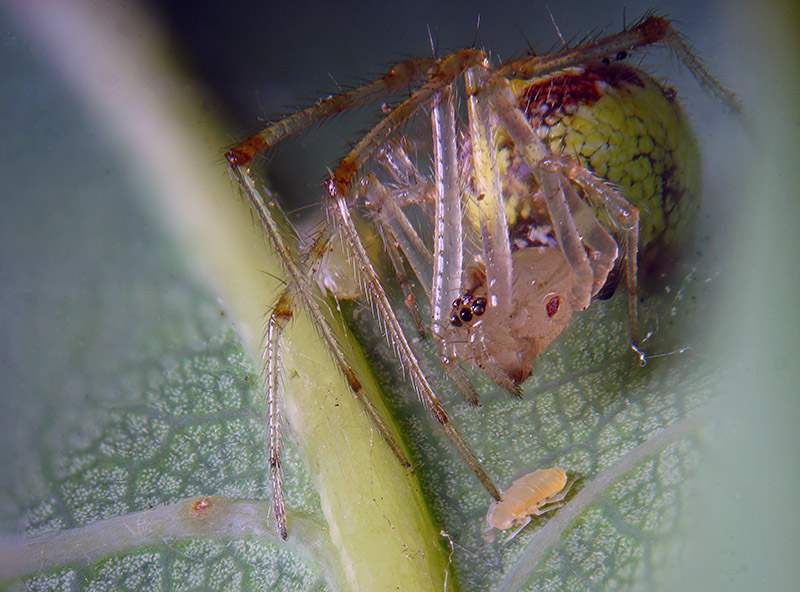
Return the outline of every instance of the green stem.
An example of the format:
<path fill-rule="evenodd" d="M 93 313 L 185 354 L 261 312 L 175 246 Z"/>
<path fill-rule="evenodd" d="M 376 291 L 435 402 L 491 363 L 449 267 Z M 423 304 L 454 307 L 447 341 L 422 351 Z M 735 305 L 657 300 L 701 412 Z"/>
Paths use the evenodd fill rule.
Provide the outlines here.
<path fill-rule="evenodd" d="M 211 119 L 203 96 L 168 59 L 169 40 L 162 36 L 145 14 L 138 14 L 133 6 L 100 5 L 86 1 L 42 6 L 20 7 L 17 15 L 50 54 L 76 92 L 125 150 L 137 177 L 148 183 L 156 216 L 190 255 L 190 262 L 220 298 L 255 360 L 259 359 L 265 316 L 281 286 L 283 272 L 233 191 L 220 157 L 230 137 Z M 449 562 L 413 474 L 403 469 L 362 412 L 306 315 L 300 310 L 284 335 L 283 356 L 286 417 L 310 469 L 328 522 L 329 535 L 338 553 L 338 565 L 326 570 L 334 588 L 344 590 L 416 590 L 443 589 Z M 375 405 L 381 405 L 370 375 L 362 379 Z M 118 84 L 106 85 L 94 72 L 114 72 Z M 364 375 L 364 359 L 353 361 L 356 371 Z"/>

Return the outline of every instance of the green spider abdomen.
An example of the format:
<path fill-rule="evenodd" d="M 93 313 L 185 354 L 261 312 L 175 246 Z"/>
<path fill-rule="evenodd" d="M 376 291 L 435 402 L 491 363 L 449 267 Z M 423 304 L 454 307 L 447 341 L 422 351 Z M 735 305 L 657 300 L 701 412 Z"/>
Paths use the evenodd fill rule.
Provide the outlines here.
<path fill-rule="evenodd" d="M 666 89 L 649 76 L 638 70 L 618 63 L 608 64 L 597 62 L 573 68 L 540 79 L 514 82 L 520 106 L 537 132 L 553 153 L 570 155 L 603 179 L 618 186 L 627 200 L 641 210 L 640 244 L 640 264 L 646 266 L 654 261 L 665 249 L 684 246 L 692 229 L 698 202 L 701 168 L 697 142 L 672 90 Z M 603 210 L 596 213 L 602 224 L 613 231 L 614 227 Z"/>

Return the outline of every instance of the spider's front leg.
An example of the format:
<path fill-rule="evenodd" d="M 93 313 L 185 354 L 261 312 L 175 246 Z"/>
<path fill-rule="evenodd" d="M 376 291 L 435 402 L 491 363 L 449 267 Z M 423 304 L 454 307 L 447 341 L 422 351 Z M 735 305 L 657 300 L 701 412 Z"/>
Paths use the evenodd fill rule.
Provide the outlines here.
<path fill-rule="evenodd" d="M 327 182 L 328 191 L 331 198 L 331 210 L 340 232 L 354 259 L 364 281 L 365 287 L 376 314 L 383 324 L 390 342 L 402 364 L 408 373 L 419 398 L 440 424 L 452 443 L 490 494 L 496 499 L 501 499 L 500 492 L 486 473 L 475 455 L 455 428 L 441 404 L 406 337 L 383 287 L 381 280 L 370 259 L 349 211 L 355 204 L 357 195 L 354 182 L 369 157 L 377 152 L 389 140 L 400 125 L 452 86 L 465 70 L 486 59 L 482 52 L 470 49 L 457 52 L 440 61 L 429 73 L 425 83 L 407 99 L 400 104 L 366 135 L 337 167 Z"/>
<path fill-rule="evenodd" d="M 431 305 L 430 331 L 442 346 L 441 360 L 444 368 L 466 400 L 476 407 L 479 403 L 476 391 L 456 361 L 452 348 L 444 338 L 444 331 L 450 322 L 451 304 L 461 293 L 463 257 L 463 243 L 462 198 L 456 124 L 455 119 L 454 85 L 450 85 L 435 93 L 431 102 L 431 131 L 433 150 L 433 180 L 428 182 L 418 171 L 403 148 L 394 142 L 380 152 L 378 160 L 390 176 L 389 187 L 370 174 L 361 183 L 365 200 L 380 223 L 380 230 L 391 236 L 390 257 L 395 244 L 400 249 L 420 282 Z M 431 204 L 434 210 L 430 212 L 433 230 L 433 248 L 426 246 L 401 206 L 412 204 Z M 396 272 L 402 272 L 402 266 L 395 265 Z"/>
<path fill-rule="evenodd" d="M 580 186 L 585 196 L 595 207 L 607 209 L 611 219 L 621 229 L 625 245 L 626 280 L 628 293 L 628 315 L 632 347 L 644 365 L 646 358 L 639 346 L 638 321 L 638 263 L 640 212 L 615 189 L 569 156 L 552 154 L 532 128 L 519 108 L 506 80 L 498 76 L 490 74 L 485 77 L 498 115 L 514 140 L 520 153 L 534 173 L 541 187 L 560 247 L 565 254 L 576 280 L 573 292 L 575 308 L 585 309 L 603 286 L 617 259 L 619 252 L 617 243 L 607 230 L 600 224 L 591 208 L 575 189 L 575 184 Z"/>
<path fill-rule="evenodd" d="M 466 71 L 465 87 L 468 96 L 471 157 L 471 213 L 480 232 L 481 254 L 466 270 L 462 296 L 453 302 L 450 323 L 442 338 L 459 358 L 471 361 L 512 394 L 518 394 L 520 386 L 530 375 L 536 358 L 567 327 L 573 311 L 586 309 L 605 283 L 620 253 L 616 241 L 598 220 L 589 203 L 579 194 L 580 184 L 569 177 L 565 168 L 554 164 L 551 151 L 532 128 L 512 92 L 508 81 L 481 63 Z M 588 186 L 583 192 L 608 193 L 603 183 Z M 514 235 L 514 251 L 510 247 L 510 236 Z M 635 254 L 635 233 L 631 242 Z"/>
<path fill-rule="evenodd" d="M 572 294 L 572 309 L 585 310 L 604 284 L 616 261 L 619 252 L 617 243 L 601 224 L 586 203 L 578 194 L 568 173 L 573 173 L 588 185 L 591 194 L 605 197 L 613 191 L 587 170 L 585 175 L 574 169 L 567 168 L 563 163 L 567 161 L 554 156 L 536 133 L 519 107 L 507 80 L 486 70 L 482 76 L 483 87 L 500 121 L 515 143 L 516 149 L 532 172 L 541 190 L 559 247 L 564 254 L 575 278 Z M 633 241 L 633 250 L 637 248 Z M 638 225 L 638 211 L 636 219 Z"/>
<path fill-rule="evenodd" d="M 370 300 L 375 308 L 376 314 L 383 324 L 390 342 L 410 377 L 413 385 L 420 399 L 444 429 L 447 436 L 487 490 L 496 499 L 500 499 L 500 492 L 486 473 L 475 455 L 453 425 L 448 415 L 442 406 L 406 337 L 383 287 L 381 280 L 368 255 L 350 214 L 350 207 L 346 198 L 337 198 L 334 204 L 334 213 L 337 218 L 342 235 L 357 264 L 358 269 L 362 276 Z"/>
<path fill-rule="evenodd" d="M 264 368 L 269 421 L 268 453 L 271 483 L 273 488 L 273 506 L 279 533 L 284 540 L 287 536 L 286 517 L 280 462 L 281 427 L 280 366 L 280 347 L 282 334 L 292 317 L 295 301 L 299 301 L 310 315 L 334 362 L 345 377 L 353 395 L 401 464 L 410 469 L 411 465 L 390 429 L 364 391 L 360 382 L 351 367 L 315 295 L 312 280 L 329 245 L 330 231 L 324 230 L 318 234 L 304 254 L 307 263 L 305 267 L 299 263 L 287 241 L 275 214 L 280 211 L 275 205 L 265 199 L 253 180 L 241 167 L 233 167 L 233 171 L 247 196 L 253 211 L 259 219 L 287 272 L 289 281 L 272 309 L 267 325 L 264 355 Z"/>
<path fill-rule="evenodd" d="M 422 58 L 406 60 L 395 65 L 388 72 L 378 79 L 345 93 L 331 96 L 317 103 L 269 125 L 260 132 L 248 138 L 228 151 L 225 156 L 231 167 L 247 169 L 254 157 L 268 150 L 288 137 L 316 123 L 339 113 L 376 100 L 396 92 L 419 80 L 435 63 L 433 59 Z"/>

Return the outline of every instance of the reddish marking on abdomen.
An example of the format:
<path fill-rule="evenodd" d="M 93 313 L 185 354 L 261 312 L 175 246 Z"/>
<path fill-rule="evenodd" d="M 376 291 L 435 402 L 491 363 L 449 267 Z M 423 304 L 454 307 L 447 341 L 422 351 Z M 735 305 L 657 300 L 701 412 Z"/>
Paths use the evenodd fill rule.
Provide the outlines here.
<path fill-rule="evenodd" d="M 531 84 L 525 88 L 519 99 L 519 105 L 533 124 L 538 124 L 549 115 L 566 111 L 568 107 L 576 107 L 580 105 L 591 105 L 603 97 L 603 91 L 598 84 L 605 83 L 615 89 L 629 84 L 644 87 L 644 83 L 636 71 L 626 65 L 593 63 L 578 69 L 567 71 Z"/>

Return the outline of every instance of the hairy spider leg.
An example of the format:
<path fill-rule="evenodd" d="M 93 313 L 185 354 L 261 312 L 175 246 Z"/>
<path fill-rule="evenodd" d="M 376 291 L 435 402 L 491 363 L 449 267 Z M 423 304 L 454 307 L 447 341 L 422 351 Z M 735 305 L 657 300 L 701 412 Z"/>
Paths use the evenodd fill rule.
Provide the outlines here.
<path fill-rule="evenodd" d="M 372 174 L 364 179 L 365 199 L 403 254 L 417 277 L 423 280 L 422 286 L 431 305 L 431 332 L 444 346 L 441 331 L 448 324 L 452 300 L 460 294 L 463 260 L 462 196 L 459 184 L 459 162 L 455 119 L 454 86 L 450 85 L 435 94 L 431 106 L 431 130 L 433 146 L 434 181 L 421 186 L 412 179 L 422 177 L 400 145 L 389 146 L 378 154 L 378 160 L 396 183 L 405 188 L 401 200 Z M 433 225 L 433 253 L 426 247 L 400 206 L 413 202 L 429 203 L 432 195 L 434 200 Z M 461 368 L 443 346 L 441 360 L 444 368 L 469 403 L 475 406 L 479 405 L 477 394 Z"/>
<path fill-rule="evenodd" d="M 252 178 L 239 166 L 231 168 L 244 190 L 252 209 L 258 217 L 289 276 L 289 282 L 280 295 L 269 317 L 265 342 L 264 365 L 269 417 L 268 437 L 270 478 L 273 489 L 273 506 L 279 533 L 284 540 L 287 536 L 286 518 L 280 459 L 280 445 L 281 439 L 280 418 L 279 351 L 282 332 L 291 320 L 295 296 L 305 306 L 335 362 L 346 379 L 354 396 L 397 458 L 404 467 L 411 469 L 411 464 L 386 423 L 364 392 L 360 382 L 347 361 L 346 356 L 314 296 L 311 280 L 328 245 L 328 237 L 320 233 L 312 243 L 308 255 L 308 260 L 312 262 L 312 268 L 303 269 L 297 262 L 276 220 L 277 205 L 264 199 Z"/>
<path fill-rule="evenodd" d="M 586 168 L 581 166 L 569 156 L 553 156 L 542 161 L 542 167 L 561 173 L 582 187 L 585 196 L 596 205 L 604 206 L 623 233 L 625 241 L 626 287 L 628 295 L 628 316 L 631 344 L 632 349 L 636 352 L 643 366 L 646 362 L 646 356 L 640 348 L 638 324 L 639 324 L 638 305 L 638 253 L 640 218 L 640 211 L 629 202 L 617 191 L 604 182 Z M 595 295 L 602 286 L 595 285 L 594 290 Z M 584 241 L 590 246 L 589 241 Z"/>
<path fill-rule="evenodd" d="M 451 304 L 461 291 L 464 251 L 463 205 L 459 182 L 458 150 L 455 109 L 454 85 L 450 85 L 435 95 L 431 112 L 431 123 L 433 140 L 435 201 L 434 224 L 434 266 L 431 285 L 431 331 L 441 344 L 441 363 L 466 400 L 475 407 L 479 404 L 477 395 L 471 383 L 453 355 L 448 349 L 442 335 L 442 330 L 448 322 Z"/>
<path fill-rule="evenodd" d="M 488 60 L 484 60 L 480 65 L 470 68 L 465 73 L 465 88 L 467 96 L 468 116 L 479 223 L 486 274 L 486 282 L 491 306 L 496 308 L 500 316 L 508 316 L 512 305 L 512 267 L 508 225 L 504 202 L 501 192 L 495 145 L 495 119 L 489 99 L 489 93 L 483 92 L 483 83 L 481 73 L 490 71 Z"/>
<path fill-rule="evenodd" d="M 269 316 L 264 343 L 265 347 L 262 355 L 268 406 L 268 456 L 274 516 L 280 536 L 285 540 L 288 536 L 281 464 L 281 406 L 279 386 L 280 349 L 282 333 L 293 316 L 292 289 L 283 289 Z"/>
<path fill-rule="evenodd" d="M 353 187 L 355 178 L 369 157 L 377 152 L 395 132 L 399 125 L 411 117 L 423 106 L 430 103 L 436 94 L 453 85 L 466 69 L 485 60 L 485 54 L 479 50 L 465 49 L 450 55 L 442 60 L 426 74 L 426 80 L 421 87 L 393 110 L 371 130 L 339 164 L 326 183 L 332 202 L 332 210 L 340 232 L 357 263 L 357 267 L 367 288 L 366 292 L 387 333 L 390 342 L 402 364 L 410 376 L 413 386 L 423 405 L 430 410 L 460 454 L 490 494 L 496 499 L 500 499 L 500 492 L 482 468 L 480 463 L 456 429 L 439 401 L 406 337 L 392 308 L 379 277 L 366 251 L 350 214 L 350 209 L 356 203 L 357 193 Z"/>
<path fill-rule="evenodd" d="M 432 254 L 424 244 L 408 218 L 389 189 L 373 175 L 367 175 L 362 184 L 365 196 L 380 223 L 379 228 L 381 233 L 387 233 L 391 239 L 390 258 L 396 247 L 400 249 L 417 277 L 423 280 L 422 286 L 430 302 L 442 301 L 447 295 L 443 288 L 445 271 L 433 271 L 434 260 L 450 261 L 447 253 L 436 252 Z M 448 357 L 446 350 L 443 346 L 441 358 L 444 367 L 466 400 L 473 406 L 479 406 L 477 394 L 458 364 Z M 445 345 L 440 335 L 441 325 L 435 320 L 432 324 L 433 334 Z M 461 219 L 456 224 L 447 226 L 455 228 L 451 232 L 461 232 Z M 404 274 L 401 261 L 394 265 Z M 450 290 L 456 295 L 461 287 Z M 438 222 L 438 213 L 434 226 L 442 226 Z M 434 278 L 429 284 L 424 278 Z M 388 169 L 394 173 L 392 164 Z M 461 267 L 457 276 L 460 280 Z M 440 203 L 437 198 L 436 205 Z"/>
<path fill-rule="evenodd" d="M 247 167 L 255 156 L 269 149 L 288 137 L 326 118 L 391 94 L 418 80 L 437 63 L 431 58 L 419 58 L 399 62 L 380 78 L 348 92 L 332 96 L 269 125 L 262 131 L 248 138 L 227 152 L 225 156 L 232 167 Z"/>
<path fill-rule="evenodd" d="M 602 226 L 577 193 L 568 176 L 559 169 L 541 166 L 547 157 L 554 159 L 550 151 L 533 129 L 525 116 L 519 109 L 508 80 L 487 69 L 479 71 L 480 84 L 475 91 L 478 95 L 483 94 L 501 123 L 514 141 L 520 153 L 530 168 L 542 191 L 558 242 L 576 279 L 574 283 L 572 308 L 579 310 L 585 309 L 604 283 L 617 258 L 618 248 L 616 242 Z M 588 255 L 585 247 L 592 249 L 592 258 Z M 606 193 L 616 192 L 608 187 Z M 624 199 L 617 194 L 618 199 L 626 203 Z M 587 171 L 588 176 L 594 176 Z M 505 220 L 504 212 L 501 217 Z"/>
<path fill-rule="evenodd" d="M 436 336 L 447 322 L 451 303 L 461 289 L 463 263 L 463 245 L 462 198 L 459 190 L 458 165 L 458 151 L 455 115 L 454 90 L 450 85 L 435 95 L 431 113 L 434 159 L 435 212 L 434 217 L 434 267 L 432 276 L 431 299 L 432 314 L 431 331 Z"/>
<path fill-rule="evenodd" d="M 742 105 L 734 93 L 728 90 L 712 75 L 680 33 L 673 27 L 669 19 L 655 15 L 650 15 L 631 28 L 574 49 L 570 49 L 554 55 L 544 56 L 528 56 L 507 62 L 494 71 L 498 75 L 507 78 L 529 79 L 542 76 L 584 63 L 590 60 L 600 60 L 607 56 L 659 43 L 666 45 L 688 69 L 704 90 L 713 96 L 733 112 L 741 113 Z"/>
<path fill-rule="evenodd" d="M 367 175 L 362 182 L 363 194 L 381 224 L 380 228 L 390 234 L 393 241 L 402 252 L 417 277 L 422 280 L 422 286 L 431 305 L 431 331 L 442 345 L 441 360 L 444 368 L 467 401 L 474 406 L 479 406 L 477 394 L 461 368 L 448 353 L 440 332 L 449 320 L 445 315 L 451 307 L 450 303 L 460 293 L 463 256 L 462 196 L 459 187 L 459 169 L 454 100 L 454 88 L 452 84 L 434 95 L 431 110 L 431 123 L 433 146 L 434 183 L 416 184 L 412 179 L 421 177 L 403 149 L 398 145 L 389 146 L 378 154 L 378 160 L 396 182 L 405 188 L 400 199 L 373 175 Z M 400 206 L 406 203 L 425 203 L 429 201 L 434 196 L 433 224 L 434 228 L 433 253 L 427 248 Z"/>

